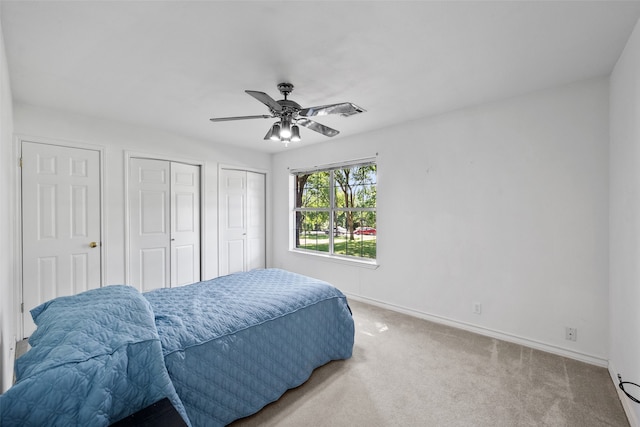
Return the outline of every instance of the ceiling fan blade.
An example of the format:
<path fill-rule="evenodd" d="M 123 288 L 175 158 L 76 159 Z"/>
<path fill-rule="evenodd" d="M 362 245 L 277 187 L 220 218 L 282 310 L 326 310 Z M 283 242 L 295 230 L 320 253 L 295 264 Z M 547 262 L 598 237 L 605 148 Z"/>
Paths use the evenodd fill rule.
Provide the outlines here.
<path fill-rule="evenodd" d="M 276 101 L 266 93 L 257 91 L 245 90 L 245 92 L 256 99 L 264 104 L 272 110 L 278 112 L 282 110 L 282 106 Z"/>
<path fill-rule="evenodd" d="M 342 116 L 346 117 L 367 111 L 355 104 L 348 102 L 343 103 L 327 105 L 305 108 L 299 111 L 299 115 L 306 117 L 329 115 L 330 114 L 339 114 Z"/>
<path fill-rule="evenodd" d="M 329 137 L 332 137 L 340 133 L 336 130 L 321 124 L 308 119 L 297 119 L 297 124 L 300 125 Z"/>
<path fill-rule="evenodd" d="M 271 118 L 274 116 L 266 115 L 255 115 L 251 116 L 239 116 L 235 117 L 213 118 L 208 119 L 213 122 L 229 121 L 238 120 L 254 119 L 263 118 Z"/>

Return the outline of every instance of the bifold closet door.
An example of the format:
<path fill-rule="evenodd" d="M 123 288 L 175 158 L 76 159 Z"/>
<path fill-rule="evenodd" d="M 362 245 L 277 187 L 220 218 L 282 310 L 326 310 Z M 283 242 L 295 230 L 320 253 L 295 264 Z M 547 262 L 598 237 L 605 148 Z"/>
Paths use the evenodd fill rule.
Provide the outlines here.
<path fill-rule="evenodd" d="M 197 166 L 172 162 L 171 167 L 171 221 L 170 258 L 171 286 L 179 286 L 200 281 L 200 168 Z"/>
<path fill-rule="evenodd" d="M 131 158 L 129 172 L 129 283 L 143 291 L 192 283 L 200 280 L 200 209 L 199 166 L 152 159 Z"/>
<path fill-rule="evenodd" d="M 247 172 L 247 207 L 246 212 L 247 234 L 247 248 L 245 266 L 246 271 L 259 268 L 265 268 L 266 263 L 266 190 L 265 175 L 261 173 Z"/>
<path fill-rule="evenodd" d="M 266 213 L 265 174 L 240 170 L 222 169 L 220 176 L 220 202 L 219 213 L 220 233 L 219 274 L 224 275 L 259 268 L 266 268 Z"/>

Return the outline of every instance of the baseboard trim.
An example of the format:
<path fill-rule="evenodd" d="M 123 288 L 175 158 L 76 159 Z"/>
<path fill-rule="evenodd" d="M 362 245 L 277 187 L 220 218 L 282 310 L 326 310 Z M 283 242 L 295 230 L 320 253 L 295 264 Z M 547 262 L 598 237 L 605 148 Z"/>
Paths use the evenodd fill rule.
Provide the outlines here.
<path fill-rule="evenodd" d="M 505 341 L 518 344 L 535 349 L 573 359 L 594 365 L 607 368 L 609 364 L 608 360 L 603 358 L 552 345 L 507 333 L 500 331 L 482 327 L 440 316 L 422 312 L 397 305 L 384 302 L 370 298 L 344 292 L 348 298 L 358 301 L 394 311 L 437 323 L 443 324 Z"/>
<path fill-rule="evenodd" d="M 608 369 L 611 379 L 614 384 L 615 388 L 624 410 L 628 420 L 631 427 L 640 427 L 640 423 L 637 417 L 632 405 L 632 401 L 628 398 L 618 386 L 619 382 L 617 377 L 618 371 L 614 365 L 610 361 Z"/>

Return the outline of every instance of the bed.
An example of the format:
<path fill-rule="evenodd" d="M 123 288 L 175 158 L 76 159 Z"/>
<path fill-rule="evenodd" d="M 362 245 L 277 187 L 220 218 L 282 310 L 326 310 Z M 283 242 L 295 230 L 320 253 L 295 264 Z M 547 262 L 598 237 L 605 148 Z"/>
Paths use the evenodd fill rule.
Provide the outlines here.
<path fill-rule="evenodd" d="M 267 404 L 276 400 L 287 390 L 306 382 L 314 369 L 333 360 L 349 358 L 353 349 L 354 325 L 346 298 L 340 291 L 325 282 L 279 269 L 265 269 L 231 275 L 178 288 L 162 289 L 141 294 L 129 286 L 109 286 L 74 296 L 55 299 L 33 310 L 32 314 L 38 328 L 30 339 L 31 349 L 16 361 L 16 384 L 0 397 L 1 425 L 109 425 L 164 398 L 168 398 L 188 426 L 221 426 L 256 412 Z"/>

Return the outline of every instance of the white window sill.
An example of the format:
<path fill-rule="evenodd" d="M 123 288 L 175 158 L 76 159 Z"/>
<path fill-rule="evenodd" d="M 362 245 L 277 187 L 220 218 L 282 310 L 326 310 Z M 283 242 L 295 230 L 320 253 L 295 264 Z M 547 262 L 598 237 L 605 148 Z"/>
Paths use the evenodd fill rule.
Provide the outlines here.
<path fill-rule="evenodd" d="M 290 249 L 289 252 L 303 256 L 313 257 L 319 260 L 334 263 L 349 265 L 356 267 L 371 269 L 377 269 L 379 265 L 376 260 L 372 260 L 358 259 L 326 254 L 313 251 L 309 251 L 294 249 Z"/>

